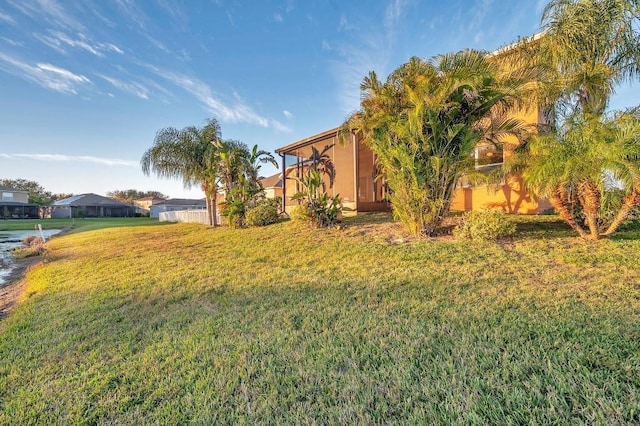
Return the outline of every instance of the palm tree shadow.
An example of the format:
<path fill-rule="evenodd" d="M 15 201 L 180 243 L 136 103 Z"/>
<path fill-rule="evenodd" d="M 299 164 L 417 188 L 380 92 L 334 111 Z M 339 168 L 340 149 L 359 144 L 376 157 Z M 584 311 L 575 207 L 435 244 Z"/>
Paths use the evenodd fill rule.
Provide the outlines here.
<path fill-rule="evenodd" d="M 573 237 L 578 235 L 565 222 L 560 219 L 542 221 L 538 220 L 528 221 L 521 221 L 517 223 L 516 233 L 517 237 L 524 239 L 555 238 L 560 238 Z"/>

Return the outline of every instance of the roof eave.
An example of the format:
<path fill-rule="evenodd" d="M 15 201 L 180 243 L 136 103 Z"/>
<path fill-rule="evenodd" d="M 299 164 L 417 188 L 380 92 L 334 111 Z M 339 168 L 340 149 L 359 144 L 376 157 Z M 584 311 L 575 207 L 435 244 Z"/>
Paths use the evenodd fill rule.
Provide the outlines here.
<path fill-rule="evenodd" d="M 337 136 L 340 127 L 336 127 L 298 141 L 277 149 L 275 151 L 278 155 L 286 154 L 296 149 L 304 147 L 312 144 L 329 136 L 333 134 Z"/>

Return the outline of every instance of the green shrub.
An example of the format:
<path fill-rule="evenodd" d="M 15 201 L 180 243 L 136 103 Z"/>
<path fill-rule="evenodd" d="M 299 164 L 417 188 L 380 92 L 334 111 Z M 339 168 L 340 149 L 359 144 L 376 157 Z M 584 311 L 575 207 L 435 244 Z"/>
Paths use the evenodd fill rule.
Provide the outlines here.
<path fill-rule="evenodd" d="M 503 211 L 499 210 L 486 210 L 472 211 L 465 213 L 460 224 L 454 228 L 453 234 L 459 238 L 477 240 L 496 240 L 500 238 L 514 235 L 516 230 L 516 225 Z"/>
<path fill-rule="evenodd" d="M 298 222 L 305 222 L 309 223 L 312 221 L 311 212 L 307 204 L 300 204 L 300 205 L 293 207 L 290 213 L 291 220 Z"/>
<path fill-rule="evenodd" d="M 245 223 L 249 226 L 265 226 L 274 223 L 278 220 L 278 212 L 277 207 L 270 203 L 264 202 L 248 210 L 245 215 Z"/>

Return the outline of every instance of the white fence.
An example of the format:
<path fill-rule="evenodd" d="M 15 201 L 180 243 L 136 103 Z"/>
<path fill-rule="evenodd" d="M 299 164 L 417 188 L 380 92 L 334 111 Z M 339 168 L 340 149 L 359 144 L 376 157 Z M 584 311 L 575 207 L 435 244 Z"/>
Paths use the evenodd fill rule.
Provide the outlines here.
<path fill-rule="evenodd" d="M 182 210 L 178 211 L 160 212 L 159 215 L 159 222 L 178 222 L 195 223 L 208 224 L 207 215 L 207 210 Z"/>

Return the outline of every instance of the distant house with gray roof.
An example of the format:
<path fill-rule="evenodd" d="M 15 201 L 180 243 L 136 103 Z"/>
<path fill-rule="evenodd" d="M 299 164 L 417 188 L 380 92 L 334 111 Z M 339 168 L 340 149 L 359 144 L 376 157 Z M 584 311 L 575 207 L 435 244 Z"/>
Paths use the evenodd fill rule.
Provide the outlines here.
<path fill-rule="evenodd" d="M 201 210 L 206 209 L 206 203 L 204 199 L 181 199 L 175 198 L 160 201 L 151 205 L 150 208 L 150 218 L 158 218 L 160 213 L 165 212 L 188 210 Z"/>
<path fill-rule="evenodd" d="M 39 205 L 28 203 L 28 192 L 21 190 L 4 186 L 0 186 L 0 219 L 25 219 L 32 218 L 36 219 L 40 218 L 39 209 Z"/>
<path fill-rule="evenodd" d="M 130 205 L 105 197 L 96 194 L 90 193 L 86 194 L 77 195 L 56 201 L 49 206 L 50 212 L 50 217 L 55 218 L 94 217 L 135 217 L 135 206 Z"/>

